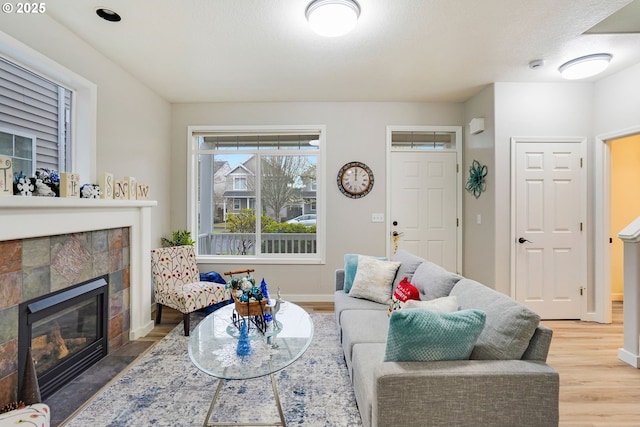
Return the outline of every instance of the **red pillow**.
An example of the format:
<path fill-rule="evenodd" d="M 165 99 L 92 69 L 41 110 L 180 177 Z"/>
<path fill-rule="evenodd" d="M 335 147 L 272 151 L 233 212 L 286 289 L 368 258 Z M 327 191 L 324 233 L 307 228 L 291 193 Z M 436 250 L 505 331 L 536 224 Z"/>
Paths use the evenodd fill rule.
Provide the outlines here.
<path fill-rule="evenodd" d="M 419 290 L 413 285 L 409 281 L 405 276 L 400 282 L 393 293 L 392 300 L 391 304 L 388 310 L 389 317 L 394 310 L 401 309 L 407 300 L 419 300 Z"/>

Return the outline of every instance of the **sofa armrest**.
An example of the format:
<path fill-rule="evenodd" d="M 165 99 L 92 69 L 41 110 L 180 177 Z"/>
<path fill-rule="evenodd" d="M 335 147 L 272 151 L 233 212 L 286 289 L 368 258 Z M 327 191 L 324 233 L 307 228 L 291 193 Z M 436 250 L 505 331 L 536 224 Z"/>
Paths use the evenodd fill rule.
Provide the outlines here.
<path fill-rule="evenodd" d="M 344 282 L 345 274 L 344 269 L 338 269 L 336 270 L 335 271 L 335 289 L 336 291 L 343 290 L 344 288 Z"/>
<path fill-rule="evenodd" d="M 559 376 L 556 370 L 542 362 L 518 360 L 465 360 L 460 361 L 426 362 L 386 362 L 378 364 L 374 372 L 374 396 L 372 400 L 372 426 L 508 426 L 557 426 L 559 419 Z"/>

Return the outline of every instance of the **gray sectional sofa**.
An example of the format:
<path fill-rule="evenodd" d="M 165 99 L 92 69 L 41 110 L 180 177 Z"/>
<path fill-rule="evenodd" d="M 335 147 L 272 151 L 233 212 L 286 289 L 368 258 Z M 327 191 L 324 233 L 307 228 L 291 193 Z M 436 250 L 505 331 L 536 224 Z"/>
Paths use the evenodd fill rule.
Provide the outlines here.
<path fill-rule="evenodd" d="M 390 320 L 388 305 L 362 298 L 356 298 L 345 292 L 345 269 L 336 270 L 335 279 L 335 314 L 345 358 L 364 426 L 384 427 L 469 426 L 541 427 L 558 425 L 559 374 L 546 361 L 553 332 L 539 323 L 539 316 L 518 302 L 482 284 L 447 271 L 430 262 L 401 250 L 392 257 L 391 261 L 401 262 L 393 283 L 394 289 L 405 276 L 420 292 L 420 300 L 427 300 L 454 295 L 460 310 L 476 309 L 486 313 L 485 323 L 468 360 L 410 361 L 385 361 L 386 343 Z"/>

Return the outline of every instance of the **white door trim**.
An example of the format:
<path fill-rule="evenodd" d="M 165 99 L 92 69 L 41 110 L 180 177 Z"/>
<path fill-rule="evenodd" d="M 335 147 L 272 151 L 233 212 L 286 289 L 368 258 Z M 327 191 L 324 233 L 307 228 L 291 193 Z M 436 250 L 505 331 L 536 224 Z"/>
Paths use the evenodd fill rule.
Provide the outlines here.
<path fill-rule="evenodd" d="M 608 141 L 633 135 L 640 134 L 640 126 L 595 136 L 594 153 L 594 226 L 595 230 L 594 241 L 595 270 L 594 287 L 594 312 L 587 313 L 590 320 L 602 323 L 612 323 L 611 286 L 611 251 L 609 243 L 611 223 L 610 214 L 610 179 L 611 171 L 610 148 Z"/>
<path fill-rule="evenodd" d="M 462 126 L 417 126 L 395 125 L 388 125 L 386 129 L 387 131 L 386 164 L 386 191 L 388 192 L 391 185 L 391 162 L 392 142 L 392 131 L 407 131 L 430 132 L 434 131 L 449 132 L 455 132 L 456 138 L 455 145 L 455 149 L 445 150 L 448 152 L 455 151 L 457 160 L 457 181 L 456 185 L 457 189 L 457 206 L 456 213 L 458 220 L 458 225 L 456 234 L 457 240 L 456 268 L 458 272 L 462 272 L 462 231 L 463 227 L 462 214 L 462 206 L 463 188 L 461 168 L 460 166 L 463 162 L 462 153 Z M 388 193 L 386 195 L 385 231 L 386 241 L 386 252 L 388 257 L 392 257 L 391 232 L 391 225 L 389 222 L 391 214 L 391 199 Z"/>
<path fill-rule="evenodd" d="M 586 235 L 588 235 L 587 214 L 587 190 L 586 137 L 512 137 L 510 149 L 511 153 L 511 161 L 510 174 L 511 178 L 510 207 L 510 296 L 516 298 L 516 252 L 517 248 L 516 241 L 517 236 L 516 229 L 516 171 L 517 159 L 516 144 L 521 143 L 551 143 L 558 142 L 579 143 L 581 147 L 583 166 L 581 169 L 581 181 L 583 195 L 584 195 L 580 209 L 583 220 Z M 582 283 L 587 283 L 587 258 L 586 254 L 588 238 L 584 237 L 581 251 L 584 267 Z M 584 297 L 581 303 L 581 320 L 586 320 L 587 297 Z"/>

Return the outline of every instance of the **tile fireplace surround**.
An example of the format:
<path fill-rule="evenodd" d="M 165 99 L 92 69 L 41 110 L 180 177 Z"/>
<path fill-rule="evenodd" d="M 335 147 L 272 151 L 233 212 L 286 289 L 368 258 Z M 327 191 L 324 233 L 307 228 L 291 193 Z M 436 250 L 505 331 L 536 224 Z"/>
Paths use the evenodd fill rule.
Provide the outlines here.
<path fill-rule="evenodd" d="M 158 203 L 154 201 L 74 199 L 8 196 L 0 198 L 0 406 L 17 399 L 17 325 L 18 304 L 49 292 L 57 291 L 103 274 L 109 274 L 110 299 L 109 352 L 129 340 L 134 340 L 144 336 L 154 328 L 151 316 L 150 229 L 151 208 Z"/>

